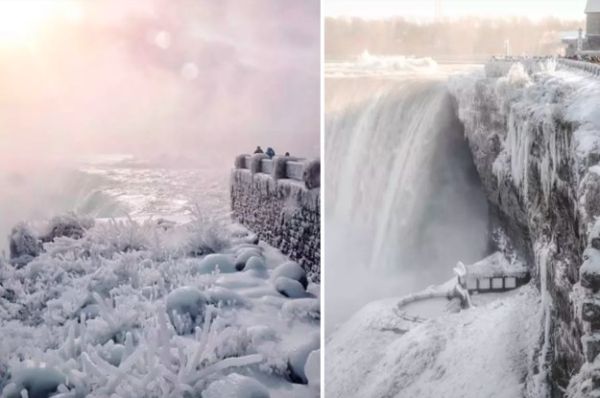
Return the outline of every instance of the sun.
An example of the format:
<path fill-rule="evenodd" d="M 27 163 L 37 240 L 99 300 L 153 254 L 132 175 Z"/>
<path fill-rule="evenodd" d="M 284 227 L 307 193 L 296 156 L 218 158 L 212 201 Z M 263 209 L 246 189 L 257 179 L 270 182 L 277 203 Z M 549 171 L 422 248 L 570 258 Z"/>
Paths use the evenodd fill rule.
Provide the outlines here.
<path fill-rule="evenodd" d="M 0 0 L 0 45 L 20 45 L 28 43 L 38 35 L 43 26 L 49 23 L 53 19 L 78 19 L 81 15 L 81 10 L 77 2 L 70 0 Z"/>

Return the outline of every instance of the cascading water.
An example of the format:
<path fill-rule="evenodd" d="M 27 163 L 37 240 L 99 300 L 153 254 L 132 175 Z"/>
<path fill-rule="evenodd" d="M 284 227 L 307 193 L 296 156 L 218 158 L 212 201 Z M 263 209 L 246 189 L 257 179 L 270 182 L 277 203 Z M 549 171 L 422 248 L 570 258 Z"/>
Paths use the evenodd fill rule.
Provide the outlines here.
<path fill-rule="evenodd" d="M 448 279 L 457 261 L 471 262 L 485 255 L 489 244 L 487 203 L 463 133 L 463 128 L 455 114 L 452 99 L 439 75 L 432 76 L 412 75 L 378 77 L 330 78 L 326 80 L 326 234 L 327 322 L 328 331 L 369 301 L 389 296 L 398 296 Z"/>

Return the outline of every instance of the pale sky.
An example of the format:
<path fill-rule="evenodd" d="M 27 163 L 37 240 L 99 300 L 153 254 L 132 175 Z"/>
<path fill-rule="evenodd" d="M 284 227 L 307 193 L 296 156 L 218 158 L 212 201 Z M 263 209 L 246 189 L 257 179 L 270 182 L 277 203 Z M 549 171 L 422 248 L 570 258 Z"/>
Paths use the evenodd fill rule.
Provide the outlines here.
<path fill-rule="evenodd" d="M 586 0 L 442 0 L 441 13 L 442 17 L 453 18 L 470 15 L 477 15 L 486 17 L 505 16 L 524 16 L 534 19 L 550 16 L 567 19 L 583 19 Z M 324 16 L 339 17 L 347 17 L 354 16 L 369 19 L 374 19 L 396 17 L 404 17 L 413 19 L 428 20 L 434 19 L 436 15 L 435 6 L 436 0 L 324 0 Z"/>
<path fill-rule="evenodd" d="M 7 156 L 22 153 L 25 158 L 88 152 L 126 152 L 145 155 L 197 159 L 200 153 L 230 162 L 236 154 L 253 150 L 258 144 L 308 157 L 319 153 L 320 101 L 320 0 L 77 0 L 0 0 L 0 155 L 0 171 Z"/>

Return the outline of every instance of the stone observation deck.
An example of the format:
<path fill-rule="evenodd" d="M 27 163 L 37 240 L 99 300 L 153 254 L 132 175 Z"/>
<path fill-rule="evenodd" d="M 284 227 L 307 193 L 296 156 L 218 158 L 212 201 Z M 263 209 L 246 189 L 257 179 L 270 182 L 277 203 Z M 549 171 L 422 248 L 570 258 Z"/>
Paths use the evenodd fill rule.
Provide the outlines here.
<path fill-rule="evenodd" d="M 231 206 L 234 220 L 256 233 L 260 239 L 279 249 L 304 268 L 311 280 L 317 283 L 320 282 L 320 161 L 303 159 L 287 156 L 276 156 L 271 159 L 262 153 L 253 155 L 239 155 L 235 161 L 235 166 L 231 175 Z"/>

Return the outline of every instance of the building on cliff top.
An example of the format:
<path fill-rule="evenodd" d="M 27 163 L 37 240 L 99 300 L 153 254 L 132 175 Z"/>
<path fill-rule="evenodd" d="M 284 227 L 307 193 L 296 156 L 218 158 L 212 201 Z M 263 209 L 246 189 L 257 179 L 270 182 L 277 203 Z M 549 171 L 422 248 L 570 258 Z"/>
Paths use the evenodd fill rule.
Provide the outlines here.
<path fill-rule="evenodd" d="M 585 56 L 600 57 L 600 0 L 588 0 L 585 8 L 586 20 L 586 24 L 585 37 L 581 28 L 577 34 L 573 32 L 567 32 L 570 34 L 564 34 L 561 40 L 566 45 L 565 54 L 568 57 Z"/>

